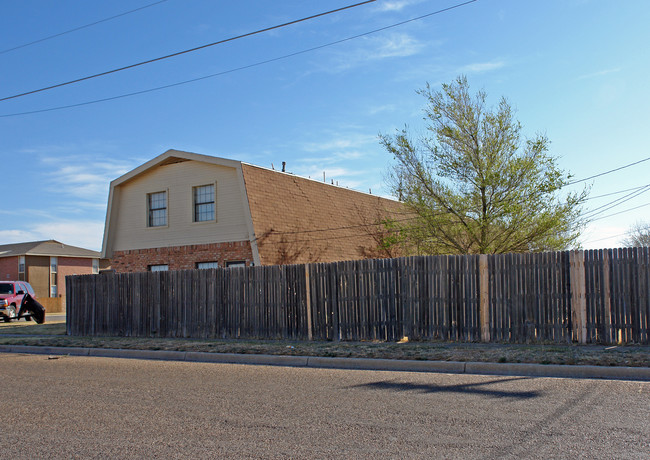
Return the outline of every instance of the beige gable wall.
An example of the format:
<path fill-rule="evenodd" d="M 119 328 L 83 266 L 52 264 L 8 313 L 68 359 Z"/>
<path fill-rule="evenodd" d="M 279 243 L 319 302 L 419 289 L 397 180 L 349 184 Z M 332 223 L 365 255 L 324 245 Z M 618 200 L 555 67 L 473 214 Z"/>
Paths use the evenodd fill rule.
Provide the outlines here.
<path fill-rule="evenodd" d="M 238 171 L 234 168 L 190 160 L 172 164 L 156 166 L 140 175 L 119 185 L 119 193 L 115 193 L 111 220 L 117 220 L 110 224 L 114 229 L 111 248 L 114 251 L 248 240 L 249 238 L 238 177 Z M 216 183 L 217 196 L 216 201 L 217 222 L 193 222 L 193 208 L 192 187 Z M 168 226 L 151 228 L 147 226 L 147 194 L 160 191 L 168 191 Z"/>

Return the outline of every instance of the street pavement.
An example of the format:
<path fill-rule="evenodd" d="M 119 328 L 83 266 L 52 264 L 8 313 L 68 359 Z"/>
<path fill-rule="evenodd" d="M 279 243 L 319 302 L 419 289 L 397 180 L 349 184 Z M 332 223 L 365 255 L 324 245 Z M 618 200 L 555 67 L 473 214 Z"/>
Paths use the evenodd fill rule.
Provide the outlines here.
<path fill-rule="evenodd" d="M 385 458 L 650 458 L 650 382 L 579 379 L 514 377 L 304 368 L 129 359 L 0 353 L 0 386 L 13 392 L 16 398 L 5 398 L 2 405 L 3 444 L 0 459 L 55 458 L 342 458 L 350 459 Z"/>

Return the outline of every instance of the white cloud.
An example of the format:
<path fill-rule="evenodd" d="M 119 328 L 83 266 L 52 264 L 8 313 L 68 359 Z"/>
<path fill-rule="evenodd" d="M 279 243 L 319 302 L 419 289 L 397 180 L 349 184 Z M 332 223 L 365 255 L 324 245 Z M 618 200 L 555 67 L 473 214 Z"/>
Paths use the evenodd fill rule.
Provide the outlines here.
<path fill-rule="evenodd" d="M 505 62 L 501 60 L 496 61 L 480 62 L 468 64 L 460 68 L 457 73 L 482 73 L 500 69 L 505 66 Z"/>
<path fill-rule="evenodd" d="M 380 3 L 377 9 L 380 11 L 400 11 L 404 8 L 411 5 L 421 3 L 423 0 L 387 0 Z"/>
<path fill-rule="evenodd" d="M 15 230 L 0 230 L 0 240 L 1 244 L 7 244 L 23 242 L 28 241 L 36 241 L 41 239 L 35 236 L 37 235 L 27 230 L 17 229 Z"/>
<path fill-rule="evenodd" d="M 49 175 L 52 190 L 86 200 L 90 204 L 95 200 L 106 201 L 110 181 L 129 171 L 134 166 L 121 161 L 100 160 L 92 161 L 76 156 L 68 157 L 46 157 L 41 160 L 48 165 L 52 171 Z"/>
<path fill-rule="evenodd" d="M 402 57 L 411 56 L 420 52 L 423 47 L 422 43 L 407 34 L 392 34 L 388 37 L 378 39 L 375 44 L 375 50 L 369 57 L 369 59 L 382 59 L 394 57 Z"/>
<path fill-rule="evenodd" d="M 394 33 L 387 36 L 375 37 L 367 37 L 359 42 L 357 48 L 335 53 L 331 64 L 320 68 L 324 71 L 334 73 L 342 72 L 369 63 L 387 59 L 413 56 L 424 50 L 425 44 L 408 34 L 402 33 Z M 429 42 L 427 46 L 432 45 Z"/>
<path fill-rule="evenodd" d="M 0 231 L 0 241 L 6 244 L 11 243 L 46 240 L 53 239 L 69 245 L 81 247 L 93 250 L 101 250 L 101 246 L 103 237 L 104 225 L 104 221 L 82 220 L 55 220 L 51 221 L 44 221 L 27 225 L 24 229 L 12 229 Z"/>
<path fill-rule="evenodd" d="M 619 68 L 613 68 L 611 69 L 606 69 L 595 72 L 577 77 L 576 80 L 578 80 L 589 79 L 606 75 L 619 72 L 622 70 Z"/>
<path fill-rule="evenodd" d="M 43 235 L 44 239 L 54 239 L 63 243 L 88 249 L 95 250 L 101 250 L 104 227 L 104 221 L 67 220 L 67 221 L 57 221 L 38 224 L 34 225 L 31 231 L 37 234 Z"/>
<path fill-rule="evenodd" d="M 321 143 L 312 142 L 301 145 L 301 149 L 310 152 L 356 149 L 368 144 L 376 142 L 377 140 L 376 136 L 362 135 L 339 135 L 333 134 L 331 137 L 337 136 L 337 139 L 325 141 Z"/>
<path fill-rule="evenodd" d="M 386 112 L 390 112 L 396 110 L 397 107 L 393 104 L 386 104 L 384 105 L 376 106 L 368 108 L 368 114 L 371 115 L 375 115 L 379 113 Z"/>

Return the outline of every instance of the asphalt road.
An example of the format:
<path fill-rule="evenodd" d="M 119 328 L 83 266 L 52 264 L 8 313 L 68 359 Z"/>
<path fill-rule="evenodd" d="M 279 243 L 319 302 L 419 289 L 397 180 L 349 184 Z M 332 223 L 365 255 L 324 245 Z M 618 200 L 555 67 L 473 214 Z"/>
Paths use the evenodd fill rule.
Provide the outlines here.
<path fill-rule="evenodd" d="M 51 357 L 40 355 L 0 354 L 0 387 L 6 390 L 0 411 L 3 441 L 0 459 L 67 458 L 401 458 L 650 458 L 650 383 L 618 381 L 511 377 L 293 368 L 78 357 Z M 6 398 L 11 390 L 16 398 Z"/>

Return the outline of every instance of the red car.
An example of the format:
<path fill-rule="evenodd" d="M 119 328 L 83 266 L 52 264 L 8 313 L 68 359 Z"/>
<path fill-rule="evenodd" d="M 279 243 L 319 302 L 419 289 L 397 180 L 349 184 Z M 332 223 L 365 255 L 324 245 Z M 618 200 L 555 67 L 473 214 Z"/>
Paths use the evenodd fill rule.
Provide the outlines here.
<path fill-rule="evenodd" d="M 16 317 L 24 296 L 28 294 L 32 297 L 36 297 L 35 293 L 30 284 L 24 281 L 2 281 L 0 284 L 0 316 L 5 322 L 9 322 Z"/>

